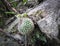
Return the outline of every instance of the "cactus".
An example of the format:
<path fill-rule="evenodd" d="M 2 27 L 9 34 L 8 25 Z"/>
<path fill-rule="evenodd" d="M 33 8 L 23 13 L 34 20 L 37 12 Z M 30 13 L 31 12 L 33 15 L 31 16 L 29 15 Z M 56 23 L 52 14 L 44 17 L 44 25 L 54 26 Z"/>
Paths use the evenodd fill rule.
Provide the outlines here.
<path fill-rule="evenodd" d="M 24 18 L 20 19 L 20 22 L 18 24 L 18 30 L 21 34 L 26 35 L 24 34 L 28 34 L 32 32 L 34 28 L 34 24 L 32 20 L 28 18 Z M 22 21 L 21 22 L 21 20 L 22 20 Z"/>

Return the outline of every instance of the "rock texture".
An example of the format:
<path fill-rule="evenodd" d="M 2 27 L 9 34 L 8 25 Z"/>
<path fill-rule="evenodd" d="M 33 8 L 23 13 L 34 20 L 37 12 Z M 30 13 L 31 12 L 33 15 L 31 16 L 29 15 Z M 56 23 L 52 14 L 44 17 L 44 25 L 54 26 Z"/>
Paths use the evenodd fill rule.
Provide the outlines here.
<path fill-rule="evenodd" d="M 40 20 L 37 22 L 42 32 L 46 34 L 49 38 L 53 38 L 58 36 L 58 31 L 59 33 L 58 28 L 58 26 L 56 22 L 56 18 L 52 18 L 54 17 L 53 13 L 52 15 L 47 16 L 41 20 Z"/>
<path fill-rule="evenodd" d="M 39 5 L 41 6 L 37 6 L 35 9 L 31 10 L 28 14 L 28 16 L 30 16 L 34 13 L 35 13 L 40 10 L 40 11 L 44 10 L 45 11 L 42 13 L 42 16 L 45 15 L 45 17 L 37 21 L 36 21 L 38 25 L 42 32 L 46 34 L 49 38 L 53 38 L 58 36 L 58 31 L 59 33 L 58 26 L 57 21 L 56 21 L 58 17 L 59 13 L 60 5 L 59 7 L 60 2 L 59 4 L 60 0 L 48 0 L 46 1 L 41 4 Z M 43 14 L 44 12 L 45 12 L 45 14 Z M 58 21 L 58 23 L 59 23 L 59 22 Z"/>

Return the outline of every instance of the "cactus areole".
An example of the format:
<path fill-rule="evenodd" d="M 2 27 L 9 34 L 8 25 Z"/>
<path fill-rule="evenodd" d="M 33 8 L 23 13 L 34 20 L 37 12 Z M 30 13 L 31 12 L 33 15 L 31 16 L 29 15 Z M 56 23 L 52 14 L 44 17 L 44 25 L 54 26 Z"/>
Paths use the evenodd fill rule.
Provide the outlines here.
<path fill-rule="evenodd" d="M 18 24 L 18 31 L 22 34 L 24 35 L 29 34 L 33 31 L 34 27 L 34 25 L 33 21 L 29 18 L 21 18 L 19 23 Z"/>

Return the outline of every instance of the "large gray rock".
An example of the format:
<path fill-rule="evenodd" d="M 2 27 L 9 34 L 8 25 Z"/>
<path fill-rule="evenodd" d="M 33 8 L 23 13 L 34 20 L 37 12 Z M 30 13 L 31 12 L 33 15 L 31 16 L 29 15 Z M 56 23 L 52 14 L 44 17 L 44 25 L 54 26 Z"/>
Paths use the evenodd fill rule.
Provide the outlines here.
<path fill-rule="evenodd" d="M 58 32 L 60 31 L 58 30 L 58 25 L 56 20 L 58 16 L 58 15 L 59 14 L 58 11 L 59 11 L 59 7 L 60 7 L 59 4 L 60 4 L 59 2 L 59 0 L 52 0 L 50 1 L 50 0 L 47 0 L 44 5 L 44 3 L 40 5 L 40 7 L 38 7 L 33 10 L 31 12 L 28 13 L 29 16 L 31 14 L 31 12 L 33 13 L 35 11 L 35 12 L 37 11 L 40 10 L 40 9 L 43 10 L 44 9 L 44 12 L 43 13 L 46 12 L 45 14 L 47 15 L 45 17 L 37 21 L 37 23 L 42 32 L 45 33 L 49 38 L 53 38 L 58 36 Z M 59 23 L 60 21 L 58 22 Z M 35 10 L 35 9 L 37 9 Z"/>
<path fill-rule="evenodd" d="M 58 28 L 58 26 L 56 22 L 56 16 L 54 15 L 57 15 L 53 13 L 49 15 L 42 19 L 37 22 L 37 23 L 39 26 L 39 27 L 43 33 L 45 33 L 49 38 L 53 38 L 58 36 L 58 31 L 59 33 Z"/>

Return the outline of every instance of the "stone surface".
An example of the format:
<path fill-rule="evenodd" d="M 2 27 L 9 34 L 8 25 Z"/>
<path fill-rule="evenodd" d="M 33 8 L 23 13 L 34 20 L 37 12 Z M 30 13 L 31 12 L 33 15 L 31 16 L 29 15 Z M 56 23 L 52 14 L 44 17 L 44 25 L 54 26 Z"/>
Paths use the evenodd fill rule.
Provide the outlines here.
<path fill-rule="evenodd" d="M 43 33 L 45 33 L 50 39 L 51 37 L 53 38 L 58 36 L 58 26 L 56 22 L 56 17 L 55 16 L 56 14 L 53 13 L 53 14 L 51 14 L 47 16 L 41 20 L 40 20 L 37 22 L 39 26 L 39 27 Z M 54 14 L 54 15 L 53 14 Z"/>

